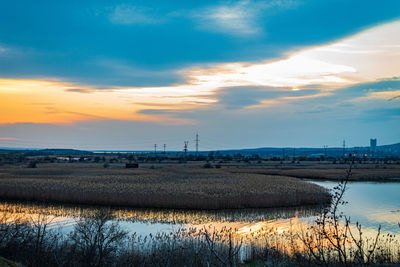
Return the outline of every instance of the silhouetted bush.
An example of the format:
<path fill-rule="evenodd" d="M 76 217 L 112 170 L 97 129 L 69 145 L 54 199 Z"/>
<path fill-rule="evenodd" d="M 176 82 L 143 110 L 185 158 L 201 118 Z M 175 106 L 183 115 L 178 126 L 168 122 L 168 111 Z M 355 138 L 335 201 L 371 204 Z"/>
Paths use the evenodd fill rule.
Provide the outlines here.
<path fill-rule="evenodd" d="M 203 167 L 204 168 L 213 168 L 212 164 L 208 162 L 204 164 Z"/>
<path fill-rule="evenodd" d="M 37 168 L 37 162 L 35 161 L 31 161 L 30 163 L 29 161 L 28 168 Z"/>

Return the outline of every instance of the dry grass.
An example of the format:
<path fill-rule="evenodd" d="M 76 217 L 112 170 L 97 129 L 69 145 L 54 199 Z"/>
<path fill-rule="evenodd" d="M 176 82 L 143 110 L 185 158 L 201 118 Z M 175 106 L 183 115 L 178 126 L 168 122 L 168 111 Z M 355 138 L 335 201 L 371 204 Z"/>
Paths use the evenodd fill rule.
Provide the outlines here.
<path fill-rule="evenodd" d="M 218 209 L 229 208 L 259 208 L 309 205 L 325 202 L 329 199 L 329 195 L 322 187 L 289 177 L 243 173 L 231 173 L 218 169 L 203 169 L 199 167 L 169 166 L 153 169 L 130 169 L 116 168 L 104 169 L 101 164 L 42 164 L 36 169 L 28 169 L 21 167 L 9 166 L 0 168 L 0 198 L 5 199 L 31 200 L 86 204 L 110 205 L 152 208 Z"/>
<path fill-rule="evenodd" d="M 288 164 L 278 164 L 280 163 L 272 165 L 270 164 L 258 165 L 242 166 L 238 168 L 227 168 L 226 170 L 232 173 L 249 173 L 269 175 L 274 175 L 287 176 L 299 178 L 309 179 L 340 180 L 344 178 L 345 172 L 349 164 L 311 163 L 295 164 L 286 163 Z M 383 165 L 369 164 L 356 164 L 353 168 L 352 175 L 350 179 L 352 181 L 395 181 L 400 180 L 400 166 L 392 164 Z"/>

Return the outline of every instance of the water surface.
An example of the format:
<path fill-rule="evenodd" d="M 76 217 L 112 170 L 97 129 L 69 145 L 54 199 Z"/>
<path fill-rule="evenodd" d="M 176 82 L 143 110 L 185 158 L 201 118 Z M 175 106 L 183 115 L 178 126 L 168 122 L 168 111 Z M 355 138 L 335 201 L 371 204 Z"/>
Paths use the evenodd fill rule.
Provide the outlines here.
<path fill-rule="evenodd" d="M 216 211 L 170 210 L 114 208 L 109 209 L 115 217 L 114 221 L 118 222 L 122 228 L 131 233 L 135 232 L 141 235 L 155 234 L 159 232 L 171 232 L 181 227 L 188 228 L 201 228 L 205 226 L 218 229 L 225 227 L 234 229 L 238 234 L 243 234 L 263 228 L 274 229 L 278 231 L 284 231 L 291 227 L 304 228 L 314 221 L 321 207 L 313 206 L 308 207 L 261 209 L 224 210 Z M 339 208 L 343 213 L 351 218 L 352 222 L 358 222 L 362 224 L 364 229 L 374 231 L 381 225 L 383 232 L 400 233 L 400 228 L 398 224 L 400 220 L 400 183 L 350 182 L 344 197 L 348 204 Z M 10 202 L 2 201 L 0 205 L 0 213 L 7 211 L 15 217 L 19 216 L 29 220 L 35 220 L 39 214 L 47 214 L 51 220 L 51 227 L 60 229 L 64 232 L 70 232 L 79 217 L 92 214 L 105 207 L 45 204 L 22 202 Z M 313 182 L 328 188 L 332 188 L 338 183 L 334 182 Z"/>
<path fill-rule="evenodd" d="M 344 198 L 348 203 L 339 209 L 347 216 L 349 216 L 352 222 L 359 222 L 364 228 L 373 229 L 377 229 L 380 225 L 383 231 L 400 233 L 400 228 L 398 224 L 400 223 L 400 183 L 396 182 L 387 182 L 383 183 L 373 182 L 348 182 Z M 337 182 L 336 182 L 325 181 L 321 182 L 313 182 L 330 189 L 337 185 Z"/>

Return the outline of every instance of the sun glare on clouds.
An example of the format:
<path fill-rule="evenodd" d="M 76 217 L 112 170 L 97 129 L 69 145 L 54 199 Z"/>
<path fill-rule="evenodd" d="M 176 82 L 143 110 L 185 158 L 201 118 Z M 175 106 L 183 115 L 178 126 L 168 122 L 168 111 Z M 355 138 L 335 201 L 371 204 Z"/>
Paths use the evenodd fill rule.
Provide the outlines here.
<path fill-rule="evenodd" d="M 400 63 L 400 35 L 396 34 L 400 31 L 400 21 L 376 27 L 335 43 L 298 51 L 281 60 L 258 62 L 234 62 L 204 66 L 197 66 L 179 71 L 186 82 L 169 86 L 151 87 L 123 87 L 104 89 L 49 79 L 0 79 L 0 124 L 25 122 L 44 123 L 69 123 L 85 120 L 98 120 L 107 119 L 151 121 L 171 124 L 193 123 L 193 121 L 173 118 L 168 115 L 144 114 L 139 111 L 146 109 L 163 110 L 189 110 L 205 108 L 217 102 L 216 93 L 222 88 L 229 91 L 229 87 L 248 86 L 273 87 L 277 90 L 293 91 L 304 90 L 309 86 L 318 86 L 319 93 L 305 96 L 287 96 L 276 99 L 261 99 L 260 103 L 251 107 L 273 106 L 277 103 L 282 103 L 299 99 L 320 97 L 330 94 L 330 92 L 355 83 L 366 82 L 399 75 L 398 61 Z M 398 91 L 370 93 L 366 98 L 371 99 L 394 97 L 399 95 Z"/>

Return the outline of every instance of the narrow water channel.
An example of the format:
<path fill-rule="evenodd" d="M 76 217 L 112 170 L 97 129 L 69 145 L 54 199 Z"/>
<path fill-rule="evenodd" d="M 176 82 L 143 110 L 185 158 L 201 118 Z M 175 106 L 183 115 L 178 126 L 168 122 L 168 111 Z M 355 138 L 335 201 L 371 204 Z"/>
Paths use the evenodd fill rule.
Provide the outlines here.
<path fill-rule="evenodd" d="M 255 231 L 260 228 L 273 228 L 283 232 L 288 227 L 293 227 L 293 224 L 308 224 L 314 221 L 320 207 L 299 207 L 294 208 L 239 210 L 201 211 L 139 209 L 123 208 L 112 208 L 111 211 L 117 221 L 124 230 L 141 235 L 155 234 L 161 232 L 170 232 L 182 227 L 187 228 L 191 227 L 200 228 L 206 226 L 218 229 L 224 227 L 235 229 L 239 233 L 245 233 L 251 231 Z M 400 220 L 400 183 L 353 182 L 348 184 L 348 188 L 345 194 L 345 200 L 349 203 L 340 208 L 345 215 L 350 217 L 352 222 L 358 222 L 363 225 L 364 229 L 374 231 L 380 226 L 383 232 L 400 233 L 400 228 L 398 224 Z M 65 205 L 2 201 L 0 201 L 0 214 L 6 212 L 12 214 L 14 218 L 21 217 L 27 220 L 35 220 L 39 213 L 48 215 L 51 221 L 50 227 L 59 229 L 64 233 L 70 232 L 79 217 L 94 213 L 103 207 L 89 206 Z M 338 183 L 332 182 L 314 182 L 328 188 L 332 188 Z"/>

